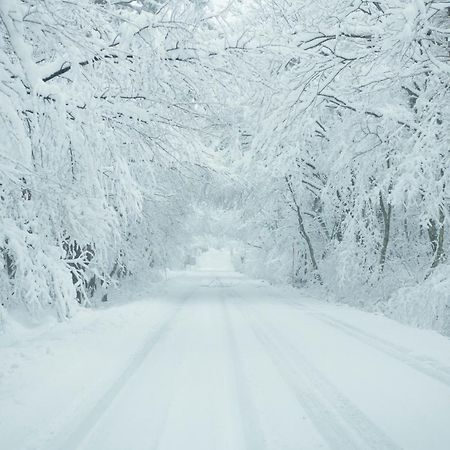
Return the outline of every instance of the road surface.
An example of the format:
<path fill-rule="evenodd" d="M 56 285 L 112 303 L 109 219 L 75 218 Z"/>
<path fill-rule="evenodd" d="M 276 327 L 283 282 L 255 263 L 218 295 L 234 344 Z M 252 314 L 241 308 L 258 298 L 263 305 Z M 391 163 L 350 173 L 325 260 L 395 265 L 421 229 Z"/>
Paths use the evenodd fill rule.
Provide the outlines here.
<path fill-rule="evenodd" d="M 404 449 L 450 449 L 450 352 L 446 361 L 445 350 L 450 350 L 449 341 L 437 335 L 438 348 L 427 340 L 431 333 L 408 328 L 384 318 L 343 307 L 301 298 L 294 290 L 275 288 L 264 282 L 251 280 L 232 271 L 199 270 L 177 275 L 168 282 L 167 309 L 129 360 L 124 370 L 93 401 L 89 408 L 82 410 L 45 446 L 45 450 L 195 450 Z"/>

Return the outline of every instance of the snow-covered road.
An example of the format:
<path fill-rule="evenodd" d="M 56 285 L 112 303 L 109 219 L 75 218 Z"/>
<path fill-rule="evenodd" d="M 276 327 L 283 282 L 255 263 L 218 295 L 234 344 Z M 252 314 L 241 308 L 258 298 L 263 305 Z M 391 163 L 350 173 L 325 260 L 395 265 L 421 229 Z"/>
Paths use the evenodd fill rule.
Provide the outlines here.
<path fill-rule="evenodd" d="M 296 291 L 272 287 L 265 282 L 251 280 L 234 272 L 200 270 L 178 275 L 167 282 L 165 303 L 148 330 L 137 338 L 131 357 L 118 346 L 116 358 L 126 362 L 116 370 L 114 378 L 97 386 L 86 400 L 71 407 L 64 401 L 70 413 L 36 403 L 40 398 L 26 396 L 17 404 L 17 398 L 4 383 L 0 393 L 0 448 L 5 450 L 28 449 L 51 450 L 184 450 L 381 449 L 450 449 L 450 341 L 434 333 L 408 328 L 382 317 L 305 298 L 299 299 Z M 32 423 L 20 424 L 20 420 L 32 421 L 33 414 L 21 414 L 20 408 L 39 416 L 41 407 L 46 426 L 53 421 L 46 436 L 39 436 Z M 52 386 L 43 386 L 42 398 L 51 395 L 64 397 L 64 383 L 53 377 Z M 128 326 L 144 327 L 143 313 L 128 318 Z M 104 346 L 99 344 L 98 359 L 102 359 Z M 86 365 L 80 349 L 79 362 Z M 52 414 L 64 416 L 59 422 Z M 155 308 L 154 303 L 148 302 L 147 308 Z M 79 383 L 87 383 L 80 374 Z"/>

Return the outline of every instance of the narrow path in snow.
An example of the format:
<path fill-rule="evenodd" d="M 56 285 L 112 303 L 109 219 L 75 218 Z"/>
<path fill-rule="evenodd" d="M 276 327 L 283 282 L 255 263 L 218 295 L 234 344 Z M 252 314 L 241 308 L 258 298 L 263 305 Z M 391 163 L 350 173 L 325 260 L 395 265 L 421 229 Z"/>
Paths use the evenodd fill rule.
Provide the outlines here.
<path fill-rule="evenodd" d="M 98 450 L 197 450 L 366 449 L 449 449 L 450 442 L 450 341 L 429 332 L 408 328 L 384 318 L 338 306 L 299 298 L 296 291 L 271 287 L 267 283 L 251 280 L 232 271 L 212 270 L 207 259 L 200 268 L 168 281 L 167 307 L 157 326 L 153 326 L 122 372 L 90 405 L 78 407 L 77 414 L 44 445 L 29 444 L 21 448 L 45 450 L 61 449 Z"/>

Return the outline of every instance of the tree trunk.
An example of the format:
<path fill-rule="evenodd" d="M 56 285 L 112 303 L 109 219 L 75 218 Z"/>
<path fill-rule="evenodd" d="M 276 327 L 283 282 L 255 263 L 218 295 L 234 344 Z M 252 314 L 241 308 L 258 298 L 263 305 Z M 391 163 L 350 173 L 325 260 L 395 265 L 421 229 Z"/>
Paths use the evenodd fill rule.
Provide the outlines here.
<path fill-rule="evenodd" d="M 428 232 L 434 253 L 434 258 L 432 263 L 431 268 L 432 269 L 436 268 L 444 259 L 444 240 L 445 224 L 444 226 L 445 219 L 444 208 L 442 204 L 439 207 L 439 226 L 434 220 L 430 220 L 430 223 L 428 227 Z"/>
<path fill-rule="evenodd" d="M 315 275 L 316 279 L 322 284 L 322 279 L 319 272 L 317 263 L 314 251 L 311 240 L 304 227 L 303 217 L 294 192 L 291 181 L 289 176 L 285 176 L 285 179 L 292 198 L 294 204 L 297 217 L 299 231 L 301 236 L 305 239 L 308 249 L 311 262 Z"/>
<path fill-rule="evenodd" d="M 381 192 L 379 193 L 380 200 L 380 206 L 382 214 L 384 226 L 383 239 L 379 262 L 380 266 L 380 271 L 383 272 L 386 260 L 386 256 L 389 243 L 390 235 L 391 219 L 392 211 L 392 207 L 391 203 L 388 203 L 386 208 Z"/>

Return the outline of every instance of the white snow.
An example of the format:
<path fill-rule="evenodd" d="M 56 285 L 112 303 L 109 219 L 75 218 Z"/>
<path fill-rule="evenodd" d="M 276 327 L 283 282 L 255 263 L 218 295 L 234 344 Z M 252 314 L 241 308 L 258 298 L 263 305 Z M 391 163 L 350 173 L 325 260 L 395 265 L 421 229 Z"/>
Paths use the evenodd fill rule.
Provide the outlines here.
<path fill-rule="evenodd" d="M 202 254 L 195 271 L 170 273 L 169 279 L 150 292 L 142 285 L 124 287 L 114 296 L 110 306 L 97 310 L 81 310 L 71 322 L 54 324 L 27 331 L 12 330 L 0 346 L 0 448 L 11 450 L 92 450 L 157 449 L 161 450 L 320 449 L 447 449 L 450 438 L 450 340 L 433 332 L 410 328 L 383 317 L 305 297 L 296 290 L 271 286 L 265 282 L 250 279 L 232 271 L 228 252 L 215 250 Z"/>

